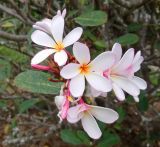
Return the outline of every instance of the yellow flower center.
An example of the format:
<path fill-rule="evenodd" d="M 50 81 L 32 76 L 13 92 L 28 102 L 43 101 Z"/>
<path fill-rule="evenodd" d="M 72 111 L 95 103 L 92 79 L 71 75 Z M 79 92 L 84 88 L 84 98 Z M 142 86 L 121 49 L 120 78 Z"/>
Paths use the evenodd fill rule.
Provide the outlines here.
<path fill-rule="evenodd" d="M 79 69 L 81 74 L 88 74 L 90 70 L 90 66 L 86 64 L 82 64 Z"/>
<path fill-rule="evenodd" d="M 55 48 L 58 52 L 64 49 L 64 46 L 62 42 L 58 42 L 53 46 L 54 50 Z"/>
<path fill-rule="evenodd" d="M 67 96 L 67 99 L 71 102 L 73 102 L 74 101 L 72 97 L 71 96 Z"/>

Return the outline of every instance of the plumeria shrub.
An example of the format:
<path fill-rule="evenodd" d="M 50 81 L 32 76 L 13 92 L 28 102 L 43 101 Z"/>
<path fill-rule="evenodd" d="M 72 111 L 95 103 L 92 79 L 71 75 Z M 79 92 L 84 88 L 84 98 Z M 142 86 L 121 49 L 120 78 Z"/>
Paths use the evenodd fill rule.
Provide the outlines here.
<path fill-rule="evenodd" d="M 39 146 L 40 147 L 68 147 L 72 146 L 117 147 L 130 147 L 134 146 L 141 147 L 158 147 L 160 144 L 160 98 L 160 29 L 159 25 L 160 19 L 160 0 L 53 0 L 0 0 L 0 125 L 0 146 L 8 147 L 12 146 L 25 147 Z"/>
<path fill-rule="evenodd" d="M 32 91 L 35 92 L 50 94 L 56 94 L 54 101 L 59 111 L 57 115 L 60 123 L 66 122 L 74 124 L 80 121 L 84 130 L 88 135 L 90 137 L 94 139 L 98 139 L 103 135 L 99 126 L 99 121 L 107 124 L 111 124 L 115 122 L 119 119 L 119 114 L 114 109 L 114 105 L 110 106 L 113 108 L 98 106 L 95 100 L 103 96 L 105 100 L 108 99 L 108 95 L 113 92 L 116 102 L 119 103 L 125 100 L 126 94 L 131 95 L 136 102 L 139 102 L 140 90 L 145 90 L 147 86 L 146 82 L 141 78 L 136 76 L 136 72 L 140 70 L 143 57 L 140 51 L 136 52 L 133 48 L 128 49 L 123 55 L 121 44 L 115 43 L 110 51 L 105 51 L 93 58 L 91 57 L 90 50 L 86 42 L 82 41 L 81 36 L 85 33 L 85 29 L 78 27 L 74 28 L 70 31 L 64 32 L 65 28 L 65 24 L 66 8 L 62 12 L 58 10 L 56 15 L 51 19 L 46 18 L 37 22 L 33 25 L 34 30 L 31 35 L 32 42 L 41 47 L 41 50 L 35 54 L 31 61 L 31 67 L 37 71 L 28 71 L 27 75 L 30 81 L 33 77 L 35 82 L 34 82 Z M 19 78 L 23 78 L 23 72 L 15 82 L 19 83 Z M 26 85 L 21 84 L 21 86 L 30 89 Z M 38 78 L 43 76 L 43 80 Z M 42 80 L 43 84 L 41 85 Z"/>

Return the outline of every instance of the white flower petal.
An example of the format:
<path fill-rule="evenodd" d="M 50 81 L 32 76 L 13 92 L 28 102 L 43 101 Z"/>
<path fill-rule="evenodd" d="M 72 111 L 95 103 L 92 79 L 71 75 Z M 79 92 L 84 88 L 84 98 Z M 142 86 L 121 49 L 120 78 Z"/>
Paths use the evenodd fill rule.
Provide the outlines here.
<path fill-rule="evenodd" d="M 62 16 L 58 16 L 58 15 L 52 19 L 51 27 L 51 31 L 54 39 L 56 42 L 62 42 L 63 33 L 64 29 L 64 18 Z"/>
<path fill-rule="evenodd" d="M 82 107 L 84 106 L 80 105 L 76 105 L 78 106 L 71 107 L 68 109 L 67 116 L 67 121 L 71 123 L 76 123 L 77 122 L 83 117 L 84 113 L 83 114 L 84 109 Z"/>
<path fill-rule="evenodd" d="M 37 30 L 33 32 L 31 36 L 32 41 L 37 44 L 43 46 L 47 47 L 51 47 L 52 48 L 55 44 L 54 40 L 48 35 L 46 33 L 39 30 Z"/>
<path fill-rule="evenodd" d="M 75 42 L 77 43 L 74 43 L 73 48 L 73 54 L 77 60 L 80 64 L 88 64 L 90 61 L 90 55 L 89 48 L 84 44 L 79 42 Z"/>
<path fill-rule="evenodd" d="M 65 98 L 66 100 L 65 96 L 56 96 L 55 99 L 55 103 L 58 109 L 60 110 L 64 104 L 65 102 Z"/>
<path fill-rule="evenodd" d="M 59 9 L 57 12 L 57 15 L 61 15 L 61 11 Z"/>
<path fill-rule="evenodd" d="M 103 93 L 99 91 L 98 91 L 92 87 L 88 84 L 86 88 L 85 96 L 90 97 L 97 97 L 101 95 Z"/>
<path fill-rule="evenodd" d="M 116 58 L 116 62 L 118 62 L 120 59 L 122 55 L 122 49 L 120 44 L 119 43 L 115 43 L 112 48 L 112 54 L 113 52 Z"/>
<path fill-rule="evenodd" d="M 141 51 L 138 51 L 135 55 L 133 61 L 132 65 L 133 64 L 135 63 L 140 59 L 141 55 Z"/>
<path fill-rule="evenodd" d="M 68 64 L 62 68 L 61 72 L 60 73 L 61 76 L 66 79 L 70 79 L 76 76 L 80 73 L 79 66 L 80 68 L 80 65 L 75 63 L 70 63 Z"/>
<path fill-rule="evenodd" d="M 90 111 L 89 112 L 97 119 L 105 123 L 109 123 L 108 124 L 115 122 L 118 118 L 119 116 L 117 112 L 112 109 L 102 107 L 90 105 L 88 105 L 92 108 L 88 110 Z"/>
<path fill-rule="evenodd" d="M 104 77 L 94 73 L 89 73 L 91 74 L 85 75 L 88 82 L 93 88 L 97 90 L 102 92 L 106 92 L 111 91 L 112 88 L 111 81 L 108 80 Z"/>
<path fill-rule="evenodd" d="M 65 8 L 64 10 L 63 10 L 61 15 L 65 18 L 67 12 Z"/>
<path fill-rule="evenodd" d="M 137 96 L 135 96 L 133 97 L 136 102 L 139 102 L 139 97 Z"/>
<path fill-rule="evenodd" d="M 63 50 L 59 52 L 57 52 L 55 53 L 54 58 L 55 62 L 60 66 L 64 66 L 62 65 L 66 64 L 68 58 L 67 53 Z"/>
<path fill-rule="evenodd" d="M 123 91 L 117 84 L 113 83 L 112 86 L 113 86 L 113 90 L 115 94 L 118 99 L 118 100 L 122 101 L 125 100 L 125 95 Z"/>
<path fill-rule="evenodd" d="M 111 79 L 114 81 L 112 82 L 114 82 L 121 88 L 129 94 L 133 96 L 138 96 L 140 94 L 140 90 L 139 89 L 132 81 L 127 78 L 120 76 L 114 76 L 113 78 L 113 75 Z"/>
<path fill-rule="evenodd" d="M 137 59 L 137 61 L 133 63 L 132 67 L 134 72 L 137 72 L 140 68 L 141 67 L 141 63 L 142 63 L 144 59 L 141 55 L 138 61 Z"/>
<path fill-rule="evenodd" d="M 113 65 L 115 61 L 115 57 L 113 53 L 109 52 L 105 52 L 103 53 L 102 53 L 95 58 L 90 64 L 92 69 L 92 71 L 102 72 L 109 68 Z"/>
<path fill-rule="evenodd" d="M 47 49 L 43 50 L 39 52 L 33 57 L 31 61 L 31 65 L 38 64 L 45 60 L 48 56 L 54 53 L 56 51 L 53 49 Z"/>
<path fill-rule="evenodd" d="M 67 34 L 63 40 L 64 47 L 67 47 L 71 45 L 77 41 L 78 41 L 82 34 L 83 30 L 81 27 L 78 27 L 74 29 L 68 34 Z"/>
<path fill-rule="evenodd" d="M 130 79 L 130 80 L 136 84 L 138 88 L 143 90 L 147 88 L 147 84 L 146 81 L 145 81 L 142 79 L 136 76 L 134 76 L 134 77 Z"/>
<path fill-rule="evenodd" d="M 94 139 L 99 139 L 100 138 L 102 134 L 100 129 L 94 117 L 87 112 L 84 113 L 86 114 L 82 117 L 81 122 L 82 120 L 82 125 L 84 129 L 89 136 Z"/>
<path fill-rule="evenodd" d="M 79 97 L 82 96 L 85 88 L 85 80 L 84 75 L 78 74 L 80 75 L 78 75 L 72 79 L 71 78 L 70 84 L 70 88 L 69 86 L 71 94 L 75 97 Z"/>
<path fill-rule="evenodd" d="M 114 71 L 112 72 L 119 73 L 117 72 L 122 71 L 126 69 L 132 64 L 134 56 L 134 49 L 132 48 L 130 49 L 126 52 L 118 63 L 114 66 L 112 70 Z"/>
<path fill-rule="evenodd" d="M 51 19 L 46 18 L 41 21 L 36 22 L 33 26 L 33 28 L 43 31 L 49 34 L 51 34 L 51 21 L 52 23 Z"/>

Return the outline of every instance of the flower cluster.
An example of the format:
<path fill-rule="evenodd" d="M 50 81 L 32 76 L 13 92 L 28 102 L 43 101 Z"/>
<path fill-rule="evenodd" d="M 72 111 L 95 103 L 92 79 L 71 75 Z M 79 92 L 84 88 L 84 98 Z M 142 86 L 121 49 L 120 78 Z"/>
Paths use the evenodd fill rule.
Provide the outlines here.
<path fill-rule="evenodd" d="M 55 97 L 55 103 L 59 111 L 58 115 L 61 121 L 65 119 L 71 123 L 75 123 L 81 120 L 82 125 L 84 129 L 91 138 L 96 139 L 100 138 L 101 134 L 102 134 L 100 129 L 97 124 L 96 119 L 109 124 L 115 122 L 118 118 L 118 113 L 110 108 L 106 108 L 98 106 L 90 105 L 86 103 L 86 99 L 90 97 L 93 104 L 94 102 L 94 97 L 102 96 L 106 97 L 107 93 L 113 90 L 118 100 L 121 101 L 125 100 L 125 96 L 124 91 L 130 95 L 138 102 L 139 100 L 140 89 L 146 89 L 147 85 L 144 80 L 134 75 L 140 68 L 143 58 L 140 51 L 135 54 L 134 48 L 130 48 L 122 57 L 122 49 L 120 43 L 115 43 L 113 46 L 112 51 L 107 51 L 100 54 L 95 59 L 91 61 L 90 53 L 89 49 L 86 44 L 77 42 L 80 38 L 82 34 L 83 30 L 80 26 L 74 29 L 63 38 L 64 30 L 64 18 L 66 14 L 66 10 L 63 10 L 63 12 L 58 11 L 56 16 L 51 19 L 45 19 L 41 21 L 36 22 L 33 26 L 35 30 L 31 36 L 32 41 L 38 45 L 45 47 L 42 51 L 40 51 L 32 58 L 31 63 L 32 67 L 41 70 L 45 70 L 50 71 L 57 80 L 50 80 L 55 82 L 62 81 L 64 82 L 61 88 L 60 95 Z M 48 66 L 39 64 L 47 58 L 49 58 L 48 62 Z M 70 46 L 73 45 L 72 52 L 66 50 L 66 47 Z"/>

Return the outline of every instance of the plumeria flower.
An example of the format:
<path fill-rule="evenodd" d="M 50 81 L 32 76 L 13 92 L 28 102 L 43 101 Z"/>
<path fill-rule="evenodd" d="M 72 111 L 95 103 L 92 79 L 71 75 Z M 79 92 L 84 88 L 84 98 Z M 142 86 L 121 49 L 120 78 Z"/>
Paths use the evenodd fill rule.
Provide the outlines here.
<path fill-rule="evenodd" d="M 124 100 L 125 99 L 125 95 L 123 91 L 124 91 L 133 96 L 133 97 L 137 102 L 139 101 L 138 96 L 140 93 L 140 89 L 144 90 L 145 88 L 146 90 L 147 86 L 146 82 L 142 79 L 136 76 L 134 76 L 134 73 L 138 71 L 140 68 L 140 66 L 144 59 L 143 58 L 141 55 L 141 53 L 139 50 L 135 55 L 133 47 L 132 49 L 131 47 L 122 57 L 122 49 L 120 44 L 119 43 L 115 43 L 112 49 L 112 53 L 114 54 L 116 58 L 116 62 L 115 63 L 112 67 L 107 69 L 104 71 L 104 75 L 106 78 L 111 80 L 112 82 L 113 92 L 114 90 L 115 94 L 120 101 Z"/>
<path fill-rule="evenodd" d="M 92 98 L 102 96 L 103 97 L 107 97 L 107 93 L 105 92 L 98 91 L 92 87 L 88 84 L 86 87 L 85 96 L 88 97 Z"/>
<path fill-rule="evenodd" d="M 73 123 L 75 123 L 81 120 L 82 125 L 84 129 L 89 136 L 94 139 L 97 139 L 101 137 L 102 133 L 95 119 L 95 118 L 102 122 L 109 124 L 110 124 L 114 122 L 118 119 L 119 116 L 117 112 L 111 109 L 107 108 L 100 107 L 98 106 L 88 105 L 84 103 L 82 103 L 72 107 L 70 107 L 67 114 L 67 118 L 68 122 Z"/>
<path fill-rule="evenodd" d="M 64 22 L 64 18 L 61 16 L 57 16 L 56 18 L 52 19 L 51 26 L 51 30 L 52 36 L 50 36 L 46 33 L 42 31 L 38 30 L 34 31 L 31 36 L 32 41 L 37 44 L 42 46 L 47 47 L 47 48 L 39 52 L 33 57 L 31 61 L 31 65 L 38 64 L 40 63 L 53 53 L 54 55 L 54 61 L 60 66 L 64 65 L 66 62 L 68 58 L 67 54 L 64 49 L 69 46 L 71 45 L 78 40 L 81 36 L 83 31 L 81 27 L 74 28 L 68 35 L 67 34 L 63 40 Z"/>
<path fill-rule="evenodd" d="M 33 26 L 33 28 L 38 29 L 36 30 L 40 30 L 49 34 L 52 35 L 51 29 L 52 19 L 56 18 L 58 16 L 62 16 L 64 19 L 66 15 L 66 10 L 65 8 L 62 12 L 59 10 L 57 11 L 57 15 L 56 15 L 51 19 L 46 18 L 41 21 L 36 22 Z"/>
<path fill-rule="evenodd" d="M 85 89 L 85 78 L 91 86 L 95 89 L 99 91 L 106 92 L 110 91 L 112 87 L 110 81 L 101 75 L 100 74 L 104 69 L 109 68 L 113 65 L 115 60 L 114 57 L 113 53 L 107 52 L 103 53 L 98 56 L 92 61 L 90 63 L 90 56 L 89 49 L 85 44 L 78 42 L 76 42 L 73 46 L 73 54 L 76 59 L 79 63 L 70 63 L 63 67 L 60 73 L 63 78 L 67 79 L 71 79 L 70 82 L 69 89 L 71 93 L 74 97 L 77 97 L 82 96 Z"/>
<path fill-rule="evenodd" d="M 59 110 L 58 117 L 60 118 L 60 122 L 66 118 L 68 109 L 69 109 L 69 102 L 70 104 L 69 98 L 71 97 L 67 96 L 69 97 L 65 96 L 56 96 L 55 99 L 55 103 L 57 107 Z"/>

